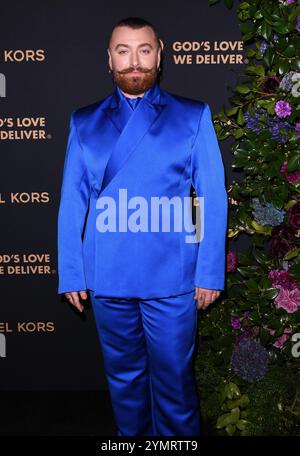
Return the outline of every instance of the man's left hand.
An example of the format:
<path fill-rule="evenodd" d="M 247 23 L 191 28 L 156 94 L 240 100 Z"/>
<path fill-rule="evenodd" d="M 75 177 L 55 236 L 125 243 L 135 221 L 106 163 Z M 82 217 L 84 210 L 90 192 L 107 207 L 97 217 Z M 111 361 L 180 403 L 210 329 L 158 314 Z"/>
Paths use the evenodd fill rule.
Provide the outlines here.
<path fill-rule="evenodd" d="M 195 287 L 195 293 L 194 297 L 197 301 L 197 305 L 198 309 L 200 309 L 204 310 L 211 304 L 220 296 L 221 290 L 214 290 L 203 288 L 201 288 Z"/>

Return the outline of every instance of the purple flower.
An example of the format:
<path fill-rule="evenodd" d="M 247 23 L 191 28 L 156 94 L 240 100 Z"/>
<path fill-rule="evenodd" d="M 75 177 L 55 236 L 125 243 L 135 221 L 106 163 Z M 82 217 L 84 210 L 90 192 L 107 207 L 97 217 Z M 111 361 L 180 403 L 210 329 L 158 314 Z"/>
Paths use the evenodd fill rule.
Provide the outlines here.
<path fill-rule="evenodd" d="M 234 350 L 231 357 L 231 365 L 235 373 L 246 381 L 251 383 L 260 379 L 264 377 L 268 369 L 268 362 L 269 358 L 268 351 L 255 340 L 250 338 L 248 339 L 241 340 Z"/>
<path fill-rule="evenodd" d="M 251 329 L 247 328 L 247 329 L 242 332 L 242 333 L 237 335 L 235 338 L 235 345 L 237 345 L 243 340 L 253 339 L 253 334 L 251 330 Z"/>
<path fill-rule="evenodd" d="M 240 329 L 241 325 L 240 320 L 238 317 L 231 317 L 231 325 L 233 329 Z"/>
<path fill-rule="evenodd" d="M 273 139 L 278 140 L 283 143 L 286 143 L 293 128 L 289 122 L 282 120 L 278 117 L 270 116 L 266 110 L 262 108 L 256 109 L 253 116 L 247 111 L 244 112 L 244 120 L 245 118 L 247 128 L 248 128 L 256 133 L 259 133 L 267 128 L 271 133 Z"/>
<path fill-rule="evenodd" d="M 235 340 L 235 345 L 238 345 L 242 340 L 255 339 L 259 334 L 260 329 L 256 326 L 249 327 L 247 321 L 247 319 L 243 319 L 243 324 L 244 328 L 243 328 L 241 333 L 236 335 Z"/>
<path fill-rule="evenodd" d="M 284 161 L 280 169 L 280 171 L 284 174 L 286 178 L 289 183 L 294 183 L 300 180 L 300 169 L 299 171 L 289 172 L 286 171 L 286 166 L 288 162 L 287 160 L 285 161 Z"/>
<path fill-rule="evenodd" d="M 292 109 L 289 103 L 282 100 L 280 100 L 276 102 L 275 107 L 275 111 L 278 117 L 283 118 L 284 118 L 291 115 Z"/>
<path fill-rule="evenodd" d="M 292 226 L 297 229 L 300 229 L 300 204 L 298 201 L 297 203 L 290 207 L 288 211 L 288 221 L 291 225 Z"/>
<path fill-rule="evenodd" d="M 245 118 L 247 128 L 248 128 L 255 132 L 255 133 L 259 133 L 262 129 L 260 125 L 259 126 L 260 114 L 258 111 L 255 112 L 254 117 L 251 117 L 249 112 L 247 111 L 245 112 L 244 113 L 244 120 Z"/>
<path fill-rule="evenodd" d="M 289 335 L 292 331 L 292 328 L 290 327 L 286 327 L 283 334 L 279 337 L 276 340 L 273 344 L 274 347 L 281 349 L 285 343 L 289 338 L 288 333 Z"/>
<path fill-rule="evenodd" d="M 281 287 L 279 292 L 274 301 L 277 308 L 283 308 L 288 313 L 295 313 L 300 307 L 300 289 L 296 288 L 292 290 L 288 290 Z"/>
<path fill-rule="evenodd" d="M 300 122 L 297 122 L 295 128 L 296 133 L 299 135 L 300 135 Z"/>
<path fill-rule="evenodd" d="M 275 93 L 279 87 L 280 81 L 276 76 L 267 76 L 264 81 L 262 86 L 262 90 L 264 93 L 271 94 Z"/>
<path fill-rule="evenodd" d="M 267 47 L 268 47 L 268 43 L 264 40 L 262 42 L 261 40 L 260 48 L 260 52 L 261 56 L 263 55 Z"/>
<path fill-rule="evenodd" d="M 290 249 L 290 242 L 294 244 L 300 241 L 296 236 L 296 228 L 286 224 L 282 224 L 272 228 L 271 235 L 271 248 L 274 255 L 278 257 L 283 257 Z"/>
<path fill-rule="evenodd" d="M 269 272 L 268 277 L 271 279 L 272 283 L 272 287 L 282 287 L 285 289 L 291 290 L 297 288 L 297 283 L 295 279 L 290 275 L 289 271 L 284 270 L 274 269 Z"/>
<path fill-rule="evenodd" d="M 236 252 L 231 252 L 233 251 L 229 252 L 228 251 L 227 258 L 227 272 L 235 272 L 237 268 L 237 262 L 238 264 L 237 256 Z"/>
<path fill-rule="evenodd" d="M 296 27 L 297 31 L 300 31 L 300 15 L 298 15 L 296 19 Z"/>

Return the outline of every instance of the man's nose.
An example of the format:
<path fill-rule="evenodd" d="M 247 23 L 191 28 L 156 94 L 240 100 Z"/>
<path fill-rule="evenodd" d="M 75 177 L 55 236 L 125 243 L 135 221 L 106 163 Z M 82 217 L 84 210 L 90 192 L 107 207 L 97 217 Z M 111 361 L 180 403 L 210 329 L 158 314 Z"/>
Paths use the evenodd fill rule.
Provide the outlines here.
<path fill-rule="evenodd" d="M 131 58 L 131 65 L 135 67 L 139 66 L 140 65 L 140 61 L 139 57 L 138 52 L 133 52 Z"/>

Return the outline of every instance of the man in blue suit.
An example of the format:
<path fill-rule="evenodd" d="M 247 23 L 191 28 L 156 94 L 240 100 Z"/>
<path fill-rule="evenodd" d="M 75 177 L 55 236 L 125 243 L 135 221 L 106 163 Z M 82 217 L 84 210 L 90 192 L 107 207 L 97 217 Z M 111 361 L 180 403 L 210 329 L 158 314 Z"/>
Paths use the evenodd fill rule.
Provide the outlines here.
<path fill-rule="evenodd" d="M 200 435 L 200 412 L 192 362 L 196 335 L 197 310 L 206 308 L 219 297 L 225 281 L 225 251 L 227 216 L 227 198 L 223 163 L 212 121 L 211 112 L 207 103 L 175 95 L 160 88 L 158 82 L 163 45 L 153 25 L 139 18 L 126 18 L 114 26 L 108 43 L 109 65 L 116 84 L 114 92 L 102 100 L 72 112 L 63 175 L 58 221 L 58 251 L 59 293 L 64 293 L 69 301 L 81 312 L 89 291 L 103 355 L 105 371 L 119 435 Z M 200 239 L 198 225 L 192 222 L 191 188 L 195 188 L 200 216 Z"/>

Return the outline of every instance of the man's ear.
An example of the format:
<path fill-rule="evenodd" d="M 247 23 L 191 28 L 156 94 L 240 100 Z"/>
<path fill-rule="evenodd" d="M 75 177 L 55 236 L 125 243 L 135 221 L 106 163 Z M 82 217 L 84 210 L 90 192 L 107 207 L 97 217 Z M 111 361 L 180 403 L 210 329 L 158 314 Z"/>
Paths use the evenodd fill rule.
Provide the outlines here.
<path fill-rule="evenodd" d="M 161 47 L 159 48 L 158 57 L 158 63 L 157 67 L 158 69 L 161 63 L 161 55 L 164 45 L 161 39 L 159 39 L 160 45 Z"/>
<path fill-rule="evenodd" d="M 157 65 L 157 70 L 160 66 L 161 62 L 161 51 L 160 48 L 158 52 Z"/>
<path fill-rule="evenodd" d="M 109 58 L 108 62 L 109 64 L 110 69 L 112 70 L 112 61 L 110 51 L 108 47 L 107 50 Z"/>

